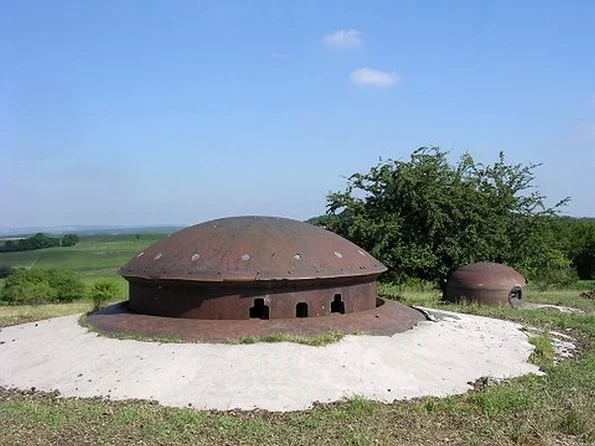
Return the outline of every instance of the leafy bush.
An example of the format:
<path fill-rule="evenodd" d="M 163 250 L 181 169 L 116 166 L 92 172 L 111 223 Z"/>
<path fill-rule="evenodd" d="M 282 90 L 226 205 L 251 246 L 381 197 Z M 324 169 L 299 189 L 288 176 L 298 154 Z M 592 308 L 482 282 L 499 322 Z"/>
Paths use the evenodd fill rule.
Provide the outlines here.
<path fill-rule="evenodd" d="M 569 260 L 564 258 L 553 258 L 544 260 L 541 267 L 535 267 L 526 269 L 522 267 L 518 268 L 525 276 L 531 278 L 531 282 L 535 285 L 538 290 L 544 291 L 551 288 L 560 289 L 567 287 L 577 282 L 578 278 L 576 271 Z"/>
<path fill-rule="evenodd" d="M 575 283 L 578 279 L 577 273 L 573 263 L 563 250 L 564 243 L 563 230 L 560 220 L 549 218 L 539 222 L 542 226 L 530 232 L 527 239 L 531 249 L 523 252 L 521 257 L 515 258 L 513 265 L 531 281 L 538 289 L 543 290 L 550 288 L 562 288 Z"/>
<path fill-rule="evenodd" d="M 44 303 L 55 300 L 55 290 L 52 289 L 47 282 L 29 282 L 18 280 L 20 281 L 7 281 L 1 292 L 1 300 L 7 303 L 20 305 L 24 304 L 35 305 Z"/>
<path fill-rule="evenodd" d="M 56 300 L 59 302 L 70 302 L 85 296 L 85 285 L 80 279 L 74 271 L 65 269 L 47 269 L 48 279 L 48 283 L 52 289 L 56 290 Z"/>
<path fill-rule="evenodd" d="M 69 302 L 84 297 L 85 293 L 85 287 L 74 271 L 61 269 L 19 269 L 7 278 L 4 286 L 0 292 L 0 301 L 12 304 L 37 304 L 49 302 Z"/>
<path fill-rule="evenodd" d="M 107 279 L 102 279 L 93 283 L 92 287 L 89 294 L 93 302 L 94 307 L 94 311 L 98 310 L 107 302 L 117 297 L 119 292 L 119 288 L 118 284 L 115 280 Z"/>
<path fill-rule="evenodd" d="M 14 270 L 12 267 L 8 266 L 0 266 L 0 279 L 6 278 L 13 274 Z"/>

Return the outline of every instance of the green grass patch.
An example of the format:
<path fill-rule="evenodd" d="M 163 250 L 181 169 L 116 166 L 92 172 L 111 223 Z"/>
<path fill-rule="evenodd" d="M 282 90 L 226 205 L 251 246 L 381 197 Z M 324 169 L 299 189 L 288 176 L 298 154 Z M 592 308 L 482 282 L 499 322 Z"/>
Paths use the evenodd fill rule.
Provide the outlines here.
<path fill-rule="evenodd" d="M 311 346 L 323 346 L 337 342 L 344 338 L 345 334 L 337 331 L 330 331 L 325 333 L 309 336 L 298 335 L 289 333 L 275 333 L 262 336 L 244 336 L 237 338 L 232 338 L 227 340 L 227 343 L 232 344 L 243 344 L 268 343 L 291 342 Z"/>
<path fill-rule="evenodd" d="M 87 312 L 92 308 L 92 302 L 84 299 L 73 302 L 57 304 L 29 305 L 6 305 L 0 306 L 0 327 L 15 325 L 55 317 L 64 316 Z"/>
<path fill-rule="evenodd" d="M 536 347 L 532 355 L 531 360 L 534 364 L 538 365 L 542 368 L 547 368 L 553 365 L 556 359 L 556 351 L 553 346 L 549 335 L 545 333 L 534 335 L 528 341 Z"/>
<path fill-rule="evenodd" d="M 259 417 L 237 417 L 232 415 L 222 414 L 217 419 L 218 431 L 226 438 L 248 439 L 253 438 L 260 438 L 267 435 L 270 428 L 268 423 L 266 420 Z"/>
<path fill-rule="evenodd" d="M 16 422 L 25 426 L 33 428 L 40 424 L 52 431 L 58 430 L 63 427 L 66 421 L 66 415 L 58 408 L 46 405 L 36 400 L 29 400 L 21 401 L 18 400 L 14 401 L 10 401 L 0 405 L 0 419 L 4 419 L 7 422 Z"/>
<path fill-rule="evenodd" d="M 501 384 L 488 387 L 487 389 L 477 392 L 473 392 L 468 398 L 468 402 L 478 407 L 481 413 L 488 416 L 511 413 L 525 413 L 536 406 L 538 399 L 528 388 L 511 383 L 507 382 Z"/>
<path fill-rule="evenodd" d="M 119 268 L 125 264 L 134 256 L 152 244 L 166 237 L 168 234 L 142 234 L 138 240 L 134 234 L 107 235 L 81 236 L 79 243 L 72 247 L 59 247 L 30 251 L 0 253 L 0 265 L 6 265 L 15 268 L 30 268 L 34 267 L 43 268 L 61 268 L 75 270 L 87 285 L 100 278 L 113 278 L 118 280 L 122 297 L 127 293 L 126 281 L 118 275 Z"/>

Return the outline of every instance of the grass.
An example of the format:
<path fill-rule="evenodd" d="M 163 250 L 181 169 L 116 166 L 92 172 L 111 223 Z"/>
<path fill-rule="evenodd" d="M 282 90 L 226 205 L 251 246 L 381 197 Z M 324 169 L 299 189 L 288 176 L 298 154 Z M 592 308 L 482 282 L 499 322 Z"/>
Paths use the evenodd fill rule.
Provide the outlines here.
<path fill-rule="evenodd" d="M 141 234 L 138 240 L 134 234 L 83 236 L 75 247 L 58 247 L 39 250 L 16 252 L 0 253 L 0 265 L 29 268 L 33 267 L 46 268 L 63 268 L 75 270 L 85 283 L 89 284 L 100 278 L 113 278 L 118 280 L 122 294 L 125 295 L 127 290 L 125 280 L 118 275 L 118 269 L 126 263 L 136 254 L 148 246 L 167 236 L 167 234 Z"/>
<path fill-rule="evenodd" d="M 556 359 L 556 351 L 547 332 L 544 332 L 540 334 L 532 336 L 529 340 L 530 343 L 534 345 L 535 349 L 532 356 L 531 361 L 545 369 L 553 365 Z"/>
<path fill-rule="evenodd" d="M 344 333 L 332 331 L 312 336 L 311 337 L 285 333 L 275 333 L 262 336 L 245 336 L 238 338 L 230 339 L 226 342 L 230 344 L 252 344 L 260 342 L 268 343 L 289 342 L 312 346 L 323 346 L 340 341 L 345 335 Z"/>
<path fill-rule="evenodd" d="M 80 300 L 71 303 L 34 305 L 20 305 L 22 306 L 10 305 L 0 306 L 0 327 L 4 327 L 44 319 L 75 314 L 89 311 L 93 305 L 90 300 Z"/>
<path fill-rule="evenodd" d="M 384 285 L 380 285 L 380 294 L 408 304 L 514 320 L 526 327 L 540 328 L 544 331 L 530 340 L 536 346 L 531 360 L 545 372 L 544 376 L 531 375 L 501 382 L 479 381 L 473 390 L 464 395 L 441 398 L 430 397 L 385 404 L 353 396 L 337 403 L 316 405 L 312 410 L 287 413 L 273 413 L 261 411 L 201 411 L 190 408 L 166 408 L 147 401 L 111 401 L 107 399 L 60 398 L 56 395 L 0 389 L 0 444 L 61 445 L 315 445 L 566 445 L 595 444 L 595 300 L 580 298 L 580 289 L 593 284 L 578 284 L 574 289 L 542 291 L 530 289 L 527 296 L 529 301 L 570 306 L 585 310 L 584 314 L 568 314 L 545 310 L 520 310 L 472 305 L 445 305 L 440 302 L 438 293 L 427 288 L 406 289 Z M 5 325 L 24 319 L 46 317 L 87 311 L 92 304 L 88 302 L 34 307 L 0 307 L 0 324 Z M 548 329 L 570 333 L 581 341 L 581 357 L 557 362 Z M 267 337 L 236 339 L 233 343 L 280 342 L 288 340 L 284 335 Z M 318 342 L 336 341 L 336 334 L 327 333 Z"/>

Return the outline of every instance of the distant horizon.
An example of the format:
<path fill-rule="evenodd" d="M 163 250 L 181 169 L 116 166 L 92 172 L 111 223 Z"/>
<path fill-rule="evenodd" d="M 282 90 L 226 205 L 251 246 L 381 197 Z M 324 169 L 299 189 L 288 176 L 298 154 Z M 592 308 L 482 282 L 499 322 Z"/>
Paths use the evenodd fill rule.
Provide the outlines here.
<path fill-rule="evenodd" d="M 180 223 L 128 224 L 77 224 L 39 225 L 17 226 L 0 226 L 0 234 L 10 231 L 31 231 L 43 229 L 65 229 L 70 228 L 82 230 L 87 230 L 104 229 L 102 230 L 117 229 L 170 228 L 182 228 L 221 218 L 240 216 L 258 215 L 260 214 L 239 214 L 235 215 L 231 215 L 218 217 L 211 219 L 187 223 Z M 578 216 L 561 213 L 557 216 L 561 218 L 584 219 L 595 219 L 595 216 Z M 319 214 L 301 219 L 293 219 L 299 221 L 306 221 L 312 218 L 326 214 Z M 290 218 L 282 215 L 268 215 L 274 217 Z"/>

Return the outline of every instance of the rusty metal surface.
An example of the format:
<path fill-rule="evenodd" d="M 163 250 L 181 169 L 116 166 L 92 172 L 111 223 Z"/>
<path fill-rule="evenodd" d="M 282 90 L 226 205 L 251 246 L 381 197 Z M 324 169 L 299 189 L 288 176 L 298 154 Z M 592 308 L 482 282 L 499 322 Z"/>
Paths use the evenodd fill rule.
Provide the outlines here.
<path fill-rule="evenodd" d="M 129 309 L 134 312 L 158 316 L 209 319 L 250 319 L 252 309 L 259 306 L 258 299 L 267 307 L 267 319 L 298 318 L 298 305 L 307 312 L 300 317 L 317 317 L 330 315 L 333 309 L 333 301 L 339 302 L 343 313 L 350 313 L 376 308 L 376 281 L 370 281 L 368 277 L 348 278 L 299 281 L 238 283 L 208 283 L 186 282 L 176 283 L 175 281 L 156 283 L 144 280 L 130 280 L 129 289 Z"/>
<path fill-rule="evenodd" d="M 519 300 L 525 298 L 526 286 L 526 278 L 512 268 L 501 264 L 484 262 L 461 267 L 452 274 L 447 281 L 443 298 L 447 301 L 454 302 L 475 302 L 490 305 L 511 305 L 511 299 Z"/>
<path fill-rule="evenodd" d="M 246 336 L 264 336 L 277 333 L 311 336 L 332 331 L 336 331 L 348 334 L 357 332 L 373 335 L 391 335 L 409 330 L 426 318 L 419 311 L 395 302 L 378 299 L 379 306 L 369 310 L 342 315 L 335 315 L 313 318 L 265 320 L 213 320 L 170 318 L 130 313 L 124 304 L 114 305 L 88 316 L 86 320 L 88 325 L 99 332 L 114 335 L 144 336 L 162 342 L 163 338 L 170 338 L 187 342 L 224 342 Z"/>
<path fill-rule="evenodd" d="M 245 216 L 219 219 L 203 223 L 181 230 L 147 248 L 126 264 L 119 272 L 126 278 L 209 282 L 288 281 L 360 276 L 370 276 L 372 281 L 387 268 L 358 246 L 331 232 L 309 224 L 288 219 L 273 217 Z"/>

